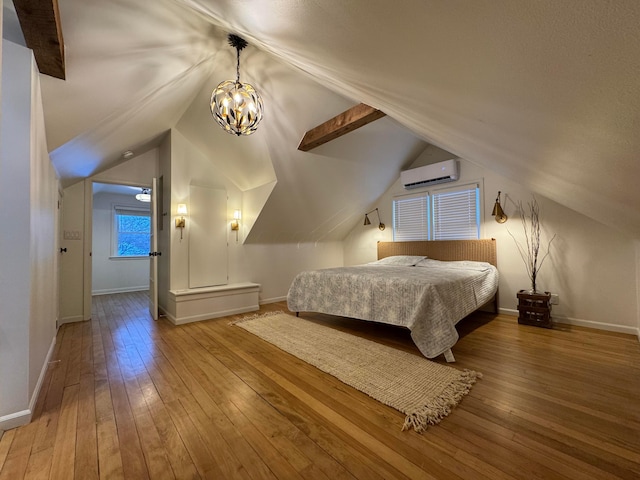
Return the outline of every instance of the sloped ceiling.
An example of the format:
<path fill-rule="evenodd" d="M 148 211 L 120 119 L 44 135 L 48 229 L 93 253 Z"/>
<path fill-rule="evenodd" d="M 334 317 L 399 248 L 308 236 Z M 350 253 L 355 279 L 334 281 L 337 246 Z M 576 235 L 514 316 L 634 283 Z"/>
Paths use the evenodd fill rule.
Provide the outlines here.
<path fill-rule="evenodd" d="M 265 91 L 266 110 L 257 163 L 269 158 L 274 170 L 261 173 L 278 177 L 278 188 L 268 202 L 264 217 L 276 218 L 278 209 L 319 212 L 323 231 L 343 232 L 338 225 L 354 221 L 355 215 L 340 216 L 325 200 L 341 188 L 340 203 L 360 211 L 372 204 L 411 159 L 422 140 L 510 178 L 572 209 L 640 238 L 640 163 L 637 156 L 640 151 L 640 3 L 635 0 L 516 1 L 510 0 L 372 2 L 364 0 L 271 0 L 181 0 L 88 2 L 80 0 L 59 0 L 66 48 L 67 81 L 42 77 L 47 134 L 54 163 L 67 183 L 116 163 L 123 150 L 148 147 L 165 131 L 180 124 L 183 134 L 206 153 L 210 147 L 195 113 L 187 113 L 195 101 L 207 103 L 205 92 L 220 81 L 234 76 L 234 53 L 225 42 L 228 31 L 242 35 L 251 43 L 242 56 L 241 77 Z M 371 183 L 353 188 L 353 164 L 334 146 L 305 154 L 293 152 L 304 132 L 360 101 L 385 111 L 388 117 L 349 135 L 364 149 L 371 137 L 405 145 L 393 152 L 369 150 Z M 252 184 L 246 169 L 233 166 L 228 169 L 242 187 Z M 339 182 L 330 189 L 317 187 L 318 174 L 329 180 L 349 178 L 350 186 Z M 293 192 L 314 193 L 295 207 L 286 202 Z M 307 95 L 288 89 L 291 84 L 316 84 Z M 228 135 L 223 142 L 244 141 Z M 320 238 L 303 231 L 300 238 Z M 360 163 L 355 170 L 362 172 L 367 164 Z M 289 125 L 285 132 L 274 128 Z"/>

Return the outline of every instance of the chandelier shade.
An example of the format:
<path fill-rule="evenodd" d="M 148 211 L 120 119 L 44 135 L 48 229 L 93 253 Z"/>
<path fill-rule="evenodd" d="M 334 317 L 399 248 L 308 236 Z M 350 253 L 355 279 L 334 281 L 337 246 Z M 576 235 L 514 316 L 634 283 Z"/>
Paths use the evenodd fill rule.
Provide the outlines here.
<path fill-rule="evenodd" d="M 263 116 L 263 104 L 261 96 L 253 86 L 247 83 L 241 83 L 239 74 L 240 60 L 240 52 L 248 43 L 238 35 L 229 34 L 229 44 L 237 49 L 237 59 L 236 80 L 227 80 L 220 83 L 212 92 L 210 103 L 211 113 L 218 124 L 227 132 L 238 136 L 243 135 L 249 135 L 255 132 Z"/>
<path fill-rule="evenodd" d="M 214 90 L 211 97 L 211 112 L 218 124 L 227 132 L 238 136 L 243 135 L 249 135 L 256 131 L 259 123 L 262 119 L 263 111 L 263 105 L 262 100 L 259 94 L 251 84 L 236 82 L 228 80 L 220 83 Z"/>
<path fill-rule="evenodd" d="M 142 192 L 135 195 L 136 200 L 147 203 L 151 202 L 151 190 L 147 188 L 142 188 Z"/>

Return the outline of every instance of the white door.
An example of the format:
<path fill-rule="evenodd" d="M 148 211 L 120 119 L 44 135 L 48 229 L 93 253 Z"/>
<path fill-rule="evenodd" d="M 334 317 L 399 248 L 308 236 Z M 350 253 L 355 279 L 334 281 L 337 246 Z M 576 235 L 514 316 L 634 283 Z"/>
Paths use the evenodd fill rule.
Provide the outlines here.
<path fill-rule="evenodd" d="M 58 198 L 56 224 L 57 231 L 56 244 L 56 250 L 60 253 L 56 256 L 55 265 L 56 273 L 54 290 L 56 297 L 57 306 L 56 319 L 56 330 L 60 325 L 60 310 L 61 293 L 62 257 L 66 251 L 66 247 L 63 247 L 63 207 L 63 198 L 62 191 L 58 190 Z"/>
<path fill-rule="evenodd" d="M 152 181 L 151 200 L 151 221 L 150 244 L 150 256 L 149 301 L 149 310 L 151 315 L 154 320 L 158 320 L 158 298 L 157 275 L 158 257 L 161 253 L 158 250 L 157 219 L 157 182 L 155 177 Z"/>

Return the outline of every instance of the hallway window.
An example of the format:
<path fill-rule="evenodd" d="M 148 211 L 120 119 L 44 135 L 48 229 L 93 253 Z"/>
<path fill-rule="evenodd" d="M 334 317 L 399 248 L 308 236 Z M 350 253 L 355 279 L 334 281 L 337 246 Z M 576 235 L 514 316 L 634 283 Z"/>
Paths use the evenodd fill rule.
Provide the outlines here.
<path fill-rule="evenodd" d="M 113 256 L 118 257 L 131 257 L 148 256 L 150 249 L 151 219 L 149 210 L 140 210 L 129 207 L 120 207 L 116 206 L 114 209 L 114 241 Z"/>

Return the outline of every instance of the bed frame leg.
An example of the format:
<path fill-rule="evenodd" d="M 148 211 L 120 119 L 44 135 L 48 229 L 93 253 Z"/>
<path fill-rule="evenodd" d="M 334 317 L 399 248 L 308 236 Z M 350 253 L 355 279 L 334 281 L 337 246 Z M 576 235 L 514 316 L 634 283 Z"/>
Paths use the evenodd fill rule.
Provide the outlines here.
<path fill-rule="evenodd" d="M 445 360 L 449 363 L 453 363 L 455 362 L 455 358 L 453 354 L 451 349 L 448 349 L 448 350 L 444 352 Z"/>

